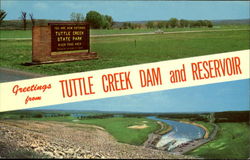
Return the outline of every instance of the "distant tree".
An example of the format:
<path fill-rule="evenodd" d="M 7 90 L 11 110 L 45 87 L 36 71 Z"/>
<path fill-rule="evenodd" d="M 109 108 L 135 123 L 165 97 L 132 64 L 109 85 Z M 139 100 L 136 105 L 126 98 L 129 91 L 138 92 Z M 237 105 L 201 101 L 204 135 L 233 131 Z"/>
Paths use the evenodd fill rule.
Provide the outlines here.
<path fill-rule="evenodd" d="M 129 27 L 129 23 L 128 22 L 124 22 L 122 25 L 123 30 L 124 29 L 128 29 Z"/>
<path fill-rule="evenodd" d="M 133 24 L 130 22 L 124 22 L 123 25 L 123 29 L 134 29 L 135 28 L 135 24 Z"/>
<path fill-rule="evenodd" d="M 148 21 L 146 24 L 146 27 L 149 28 L 154 28 L 154 23 L 152 21 Z"/>
<path fill-rule="evenodd" d="M 169 28 L 169 22 L 167 20 L 165 23 L 165 28 Z"/>
<path fill-rule="evenodd" d="M 142 24 L 138 24 L 140 23 L 136 24 L 136 28 L 141 29 L 142 28 Z"/>
<path fill-rule="evenodd" d="M 179 21 L 179 24 L 181 28 L 185 28 L 188 27 L 189 23 L 188 20 L 182 19 Z"/>
<path fill-rule="evenodd" d="M 102 28 L 103 22 L 103 18 L 101 14 L 95 11 L 89 11 L 86 15 L 86 21 L 90 23 L 91 28 L 98 29 L 98 28 Z"/>
<path fill-rule="evenodd" d="M 198 20 L 194 22 L 194 27 L 201 27 L 203 22 L 200 20 Z"/>
<path fill-rule="evenodd" d="M 108 29 L 110 29 L 114 24 L 114 22 L 112 17 L 108 15 L 106 15 L 104 16 L 106 20 L 104 20 L 108 22 L 106 22 L 108 25 Z"/>
<path fill-rule="evenodd" d="M 205 20 L 206 24 L 207 27 L 212 28 L 213 26 L 212 22 L 208 20 Z"/>
<path fill-rule="evenodd" d="M 35 26 L 35 20 L 33 14 L 34 13 L 30 13 L 29 15 L 32 23 L 32 26 Z"/>
<path fill-rule="evenodd" d="M 7 14 L 4 10 L 0 10 L 0 25 L 2 23 Z"/>
<path fill-rule="evenodd" d="M 22 11 L 21 14 L 21 19 L 23 22 L 23 29 L 26 30 L 27 26 L 27 13 Z"/>
<path fill-rule="evenodd" d="M 82 13 L 78 13 L 72 12 L 70 16 L 71 21 L 78 22 L 84 21 L 84 15 Z"/>
<path fill-rule="evenodd" d="M 165 24 L 165 22 L 161 21 L 159 22 L 157 22 L 157 28 L 160 28 L 158 29 L 164 28 Z"/>
<path fill-rule="evenodd" d="M 171 18 L 169 21 L 169 25 L 173 28 L 178 27 L 178 19 L 174 18 Z"/>

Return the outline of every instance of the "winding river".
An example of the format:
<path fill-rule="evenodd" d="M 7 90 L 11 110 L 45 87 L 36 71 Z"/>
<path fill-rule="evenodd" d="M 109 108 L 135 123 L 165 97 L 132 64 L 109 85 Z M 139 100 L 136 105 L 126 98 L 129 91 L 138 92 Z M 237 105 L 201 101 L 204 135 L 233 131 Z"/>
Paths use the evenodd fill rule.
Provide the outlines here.
<path fill-rule="evenodd" d="M 184 145 L 189 142 L 194 140 L 203 138 L 205 131 L 203 128 L 190 124 L 182 123 L 177 121 L 162 119 L 152 116 L 150 117 L 148 117 L 148 118 L 166 123 L 174 128 L 169 132 L 161 137 L 161 138 L 157 144 L 156 147 L 166 147 L 168 151 L 170 151 L 180 145 Z"/>

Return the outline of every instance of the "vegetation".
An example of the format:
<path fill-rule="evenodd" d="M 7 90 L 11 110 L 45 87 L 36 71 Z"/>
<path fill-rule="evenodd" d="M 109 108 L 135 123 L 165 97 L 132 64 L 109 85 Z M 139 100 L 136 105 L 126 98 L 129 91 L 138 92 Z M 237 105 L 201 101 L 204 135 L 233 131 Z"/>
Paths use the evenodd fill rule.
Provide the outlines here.
<path fill-rule="evenodd" d="M 27 26 L 27 12 L 23 12 L 22 10 L 21 15 L 21 19 L 23 22 L 23 29 L 26 30 Z"/>
<path fill-rule="evenodd" d="M 248 122 L 246 123 L 250 124 L 249 119 L 250 121 L 250 111 L 230 111 L 226 112 L 218 112 L 214 114 L 215 120 L 216 123 L 227 122 Z"/>
<path fill-rule="evenodd" d="M 167 21 L 149 21 L 144 25 L 148 28 L 156 28 L 160 29 L 167 28 L 199 28 L 203 27 L 202 28 L 206 27 L 211 28 L 213 27 L 212 21 L 206 20 L 199 20 L 195 21 L 191 20 L 187 20 L 183 19 L 179 20 L 176 18 L 172 18 Z"/>
<path fill-rule="evenodd" d="M 162 114 L 158 115 L 159 118 L 170 119 L 168 118 L 175 119 L 187 119 L 191 121 L 198 121 L 209 122 L 209 113 L 195 114 L 197 113 L 180 113 L 172 114 L 174 113 L 170 113 L 168 114 Z"/>
<path fill-rule="evenodd" d="M 70 16 L 71 21 L 76 22 L 83 22 L 85 19 L 83 14 L 82 13 L 78 13 L 72 12 Z"/>
<path fill-rule="evenodd" d="M 32 24 L 32 26 L 35 26 L 35 21 L 33 13 L 31 13 L 29 14 Z"/>
<path fill-rule="evenodd" d="M 160 129 L 160 125 L 155 122 L 157 121 L 147 119 L 145 118 L 127 118 L 115 117 L 115 118 L 95 119 L 91 119 L 79 121 L 79 123 L 90 124 L 92 124 L 97 125 L 102 127 L 106 130 L 117 139 L 118 142 L 126 143 L 136 145 L 140 145 L 146 141 L 148 137 L 149 134 L 159 129 Z M 141 124 L 145 124 L 149 127 L 142 129 L 137 129 L 127 128 L 130 126 L 139 125 L 143 125 Z"/>
<path fill-rule="evenodd" d="M 250 130 L 249 126 L 245 123 L 220 123 L 218 124 L 220 128 L 220 129 L 217 136 L 216 135 L 216 139 L 203 145 L 200 147 L 186 154 L 202 157 L 208 159 L 221 159 L 219 158 L 226 159 L 245 159 L 249 158 L 250 150 L 249 152 L 250 144 L 250 140 L 249 138 L 250 134 Z"/>
<path fill-rule="evenodd" d="M 32 45 L 31 41 L 1 41 L 2 46 L 0 49 L 1 56 L 0 57 L 1 62 L 0 66 L 3 67 L 49 75 L 63 74 L 67 73 L 78 72 L 122 66 L 167 60 L 174 59 L 218 53 L 232 51 L 247 49 L 249 48 L 249 31 L 223 31 L 219 32 L 190 33 L 174 34 L 150 35 L 113 37 L 105 37 L 91 38 L 91 50 L 97 52 L 100 58 L 98 60 L 94 60 L 71 62 L 42 65 L 30 66 L 28 67 L 21 64 L 31 61 Z M 135 39 L 137 43 L 136 47 L 134 43 Z"/>
<path fill-rule="evenodd" d="M 90 27 L 95 29 L 99 29 L 101 28 L 105 29 L 109 29 L 111 28 L 113 24 L 113 20 L 111 16 L 106 15 L 102 15 L 99 13 L 95 11 L 89 11 L 86 15 L 86 19 L 85 21 L 89 23 L 90 23 Z"/>
<path fill-rule="evenodd" d="M 1 9 L 0 12 L 0 23 L 1 25 L 3 21 L 7 14 L 6 11 L 5 11 Z"/>

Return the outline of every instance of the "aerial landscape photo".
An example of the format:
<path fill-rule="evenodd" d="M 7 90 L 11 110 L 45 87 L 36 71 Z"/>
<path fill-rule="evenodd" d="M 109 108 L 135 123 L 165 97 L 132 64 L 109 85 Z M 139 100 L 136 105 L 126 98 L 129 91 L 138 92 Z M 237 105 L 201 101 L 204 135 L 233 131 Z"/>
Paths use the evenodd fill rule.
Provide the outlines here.
<path fill-rule="evenodd" d="M 92 71 L 96 70 L 133 65 L 229 52 L 249 50 L 250 38 L 250 31 L 249 2 L 243 1 L 104 1 L 24 0 L 2 0 L 0 16 L 0 85 L 8 84 L 8 82 L 34 78 Z M 34 159 L 41 158 L 66 158 L 138 159 L 250 159 L 250 98 L 250 80 L 245 79 L 181 88 L 165 90 L 122 96 L 118 93 L 113 97 L 47 106 L 19 110 L 0 112 L 0 158 Z"/>

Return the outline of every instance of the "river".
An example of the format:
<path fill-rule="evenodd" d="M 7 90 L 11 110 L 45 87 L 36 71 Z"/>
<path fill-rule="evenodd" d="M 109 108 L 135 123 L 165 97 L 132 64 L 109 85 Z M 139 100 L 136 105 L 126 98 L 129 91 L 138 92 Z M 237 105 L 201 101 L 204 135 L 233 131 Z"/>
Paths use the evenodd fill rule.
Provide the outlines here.
<path fill-rule="evenodd" d="M 148 117 L 148 118 L 166 123 L 171 126 L 172 126 L 173 129 L 169 132 L 161 137 L 161 138 L 157 144 L 156 147 L 160 148 L 161 147 L 165 147 L 166 145 L 167 150 L 170 151 L 177 147 L 177 146 L 184 145 L 189 142 L 194 140 L 203 138 L 204 134 L 205 136 L 205 131 L 203 128 L 190 124 L 182 123 L 177 121 L 162 119 L 151 116 L 153 117 Z"/>

